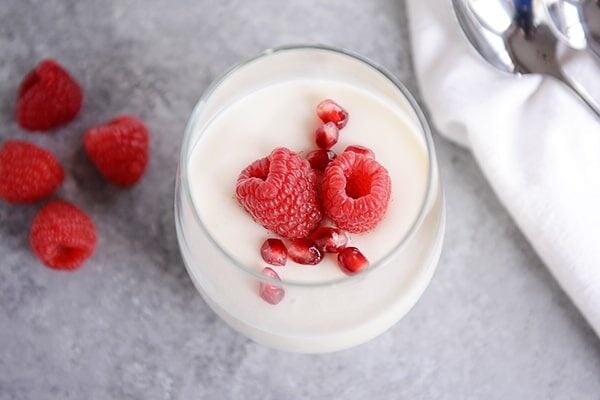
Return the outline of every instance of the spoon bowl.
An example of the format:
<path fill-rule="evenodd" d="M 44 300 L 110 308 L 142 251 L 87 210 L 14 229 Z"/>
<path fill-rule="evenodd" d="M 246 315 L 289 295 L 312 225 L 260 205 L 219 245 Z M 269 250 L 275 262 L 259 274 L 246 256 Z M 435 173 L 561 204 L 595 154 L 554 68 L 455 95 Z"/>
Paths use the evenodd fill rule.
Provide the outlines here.
<path fill-rule="evenodd" d="M 455 13 L 465 35 L 476 50 L 489 64 L 502 71 L 514 74 L 540 74 L 553 77 L 567 85 L 600 119 L 600 107 L 594 98 L 590 95 L 578 84 L 565 75 L 561 68 L 556 56 L 559 41 L 546 21 L 543 5 L 537 0 L 453 0 Z"/>
<path fill-rule="evenodd" d="M 588 49 L 598 57 L 600 58 L 600 0 L 543 0 L 548 14 L 551 28 L 555 30 L 556 35 L 571 47 L 578 50 Z"/>

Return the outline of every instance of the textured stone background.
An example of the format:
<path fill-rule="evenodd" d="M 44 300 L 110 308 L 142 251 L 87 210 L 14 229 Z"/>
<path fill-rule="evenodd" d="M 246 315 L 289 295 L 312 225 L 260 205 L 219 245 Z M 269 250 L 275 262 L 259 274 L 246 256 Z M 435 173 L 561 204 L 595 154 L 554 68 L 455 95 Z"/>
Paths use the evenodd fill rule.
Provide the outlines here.
<path fill-rule="evenodd" d="M 10 207 L 0 203 L 0 399 L 292 399 L 368 399 L 411 398 L 446 399 L 514 399 L 518 398 L 597 399 L 600 394 L 600 342 L 533 252 L 490 189 L 469 153 L 437 137 L 438 154 L 447 196 L 448 222 L 446 242 L 439 269 L 423 298 L 405 319 L 379 338 L 357 348 L 329 355 L 315 356 L 288 354 L 256 345 L 231 330 L 213 314 L 193 288 L 178 253 L 172 215 L 173 184 L 181 138 L 188 115 L 204 88 L 228 66 L 267 47 L 298 42 L 318 42 L 350 48 L 389 68 L 413 90 L 417 90 L 412 68 L 406 16 L 403 1 L 300 1 L 118 0 L 112 1 L 0 0 L 0 138 L 28 139 L 55 151 L 70 174 L 58 195 L 83 206 L 98 224 L 100 240 L 96 255 L 80 271 L 70 274 L 53 272 L 40 266 L 27 249 L 28 226 L 37 206 Z M 83 85 L 87 99 L 77 120 L 49 136 L 23 133 L 14 122 L 14 95 L 20 78 L 42 57 L 53 56 L 67 66 Z M 123 112 L 139 114 L 152 129 L 152 158 L 146 178 L 132 190 L 120 190 L 103 182 L 85 159 L 80 148 L 83 129 Z"/>

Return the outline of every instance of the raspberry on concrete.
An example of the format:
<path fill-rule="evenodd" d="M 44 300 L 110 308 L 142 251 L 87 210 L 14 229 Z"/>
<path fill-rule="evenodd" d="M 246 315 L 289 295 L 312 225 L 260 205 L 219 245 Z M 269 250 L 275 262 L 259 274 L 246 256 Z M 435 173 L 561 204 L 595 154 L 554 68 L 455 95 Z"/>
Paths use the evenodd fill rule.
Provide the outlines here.
<path fill-rule="evenodd" d="M 88 129 L 84 137 L 84 147 L 89 158 L 104 177 L 112 183 L 126 187 L 134 185 L 144 174 L 149 159 L 149 144 L 148 129 L 138 118 L 124 114 L 109 122 Z"/>
<path fill-rule="evenodd" d="M 63 200 L 54 200 L 45 205 L 36 215 L 30 228 L 30 244 L 33 251 L 40 260 L 48 267 L 59 270 L 75 270 L 93 253 L 96 243 L 96 232 L 94 224 L 90 217 L 77 207 Z"/>
<path fill-rule="evenodd" d="M 18 89 L 17 112 L 17 121 L 22 128 L 32 131 L 46 131 L 73 120 L 81 109 L 83 94 L 81 87 L 65 69 L 54 60 L 47 59 L 42 61 L 31 71 L 25 76 Z"/>
<path fill-rule="evenodd" d="M 28 142 L 13 140 L 8 140 L 0 146 L 0 198 L 11 203 L 25 203 L 34 202 L 49 196 L 60 186 L 64 179 L 64 170 L 52 153 Z"/>

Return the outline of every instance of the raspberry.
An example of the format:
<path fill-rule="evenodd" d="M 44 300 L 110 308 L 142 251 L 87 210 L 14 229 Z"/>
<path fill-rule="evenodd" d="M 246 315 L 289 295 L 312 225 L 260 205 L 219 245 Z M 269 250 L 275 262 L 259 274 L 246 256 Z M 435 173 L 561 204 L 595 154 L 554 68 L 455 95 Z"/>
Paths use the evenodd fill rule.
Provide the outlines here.
<path fill-rule="evenodd" d="M 302 238 L 307 236 L 319 223 L 322 217 L 317 191 L 316 175 L 307 160 L 286 148 L 277 148 L 267 157 L 256 161 L 243 170 L 238 178 L 236 186 L 236 196 L 239 202 L 254 219 L 266 228 L 286 238 Z"/>
<path fill-rule="evenodd" d="M 329 162 L 335 159 L 336 155 L 332 150 L 328 150 L 319 149 L 309 152 L 306 157 L 310 164 L 312 168 L 318 171 L 324 171 L 327 166 Z"/>
<path fill-rule="evenodd" d="M 297 263 L 305 265 L 316 265 L 322 260 L 322 256 L 321 252 L 314 242 L 308 239 L 301 238 L 292 241 L 288 249 L 288 254 L 291 259 Z"/>
<path fill-rule="evenodd" d="M 369 266 L 369 263 L 366 257 L 355 247 L 347 247 L 339 252 L 338 257 L 337 257 L 339 266 L 348 274 L 353 274 L 361 271 Z"/>
<path fill-rule="evenodd" d="M 341 249 L 345 248 L 349 241 L 348 235 L 340 229 L 331 227 L 318 227 L 309 237 L 322 252 L 335 253 L 339 252 Z"/>
<path fill-rule="evenodd" d="M 51 195 L 64 180 L 64 170 L 52 153 L 33 144 L 21 141 L 7 140 L 0 148 L 0 197 L 10 203 L 20 203 L 33 202 Z"/>
<path fill-rule="evenodd" d="M 25 76 L 18 89 L 17 112 L 17 120 L 22 128 L 32 131 L 43 131 L 51 129 L 68 122 L 75 118 L 81 108 L 83 93 L 79 85 L 65 69 L 54 60 L 47 59 L 42 61 L 31 71 Z"/>
<path fill-rule="evenodd" d="M 89 158 L 104 177 L 111 182 L 124 187 L 131 186 L 137 182 L 143 175 L 148 161 L 149 145 L 148 131 L 145 125 L 137 118 L 127 115 L 123 115 L 107 123 L 93 127 L 86 131 L 84 139 L 84 147 Z"/>
<path fill-rule="evenodd" d="M 270 238 L 266 240 L 263 244 L 261 248 L 261 255 L 264 261 L 271 265 L 280 266 L 285 266 L 287 259 L 287 250 L 283 242 L 279 239 Z"/>
<path fill-rule="evenodd" d="M 33 221 L 30 232 L 30 244 L 34 252 L 41 261 L 50 268 L 60 270 L 73 270 L 77 268 L 93 253 L 96 243 L 96 234 L 95 227 L 92 221 L 85 213 L 75 206 L 62 200 L 54 200 L 45 205 L 37 214 Z"/>
<path fill-rule="evenodd" d="M 325 123 L 332 122 L 336 125 L 338 129 L 341 129 L 347 124 L 349 115 L 347 111 L 340 106 L 334 101 L 330 99 L 327 99 L 320 102 L 317 106 L 316 111 L 319 118 Z"/>
<path fill-rule="evenodd" d="M 322 184 L 323 207 L 325 211 L 338 227 L 352 233 L 364 232 L 374 228 L 383 217 L 387 209 L 391 193 L 391 181 L 387 170 L 376 161 L 361 154 L 348 151 L 340 155 L 328 165 L 325 171 Z"/>
<path fill-rule="evenodd" d="M 319 148 L 327 150 L 334 146 L 337 142 L 339 137 L 339 131 L 335 123 L 329 122 L 323 125 L 316 130 L 315 135 L 315 139 L 316 143 Z"/>
<path fill-rule="evenodd" d="M 278 285 L 269 283 L 261 280 L 259 286 L 259 293 L 262 299 L 271 304 L 276 305 L 284 298 L 285 294 L 284 288 Z M 275 280 L 279 281 L 281 280 L 279 276 L 271 267 L 266 267 L 262 270 L 262 274 L 271 278 Z"/>

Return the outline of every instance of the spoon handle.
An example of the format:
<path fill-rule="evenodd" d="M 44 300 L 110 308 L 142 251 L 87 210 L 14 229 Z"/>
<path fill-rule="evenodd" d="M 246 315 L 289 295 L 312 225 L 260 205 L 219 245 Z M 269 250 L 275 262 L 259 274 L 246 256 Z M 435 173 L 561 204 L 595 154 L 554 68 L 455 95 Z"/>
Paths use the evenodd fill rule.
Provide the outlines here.
<path fill-rule="evenodd" d="M 567 86 L 576 94 L 577 94 L 582 101 L 589 106 L 590 109 L 595 113 L 598 118 L 600 118 L 600 104 L 586 91 L 584 87 L 575 81 L 568 77 L 561 71 L 553 74 L 555 78 L 561 81 Z"/>

